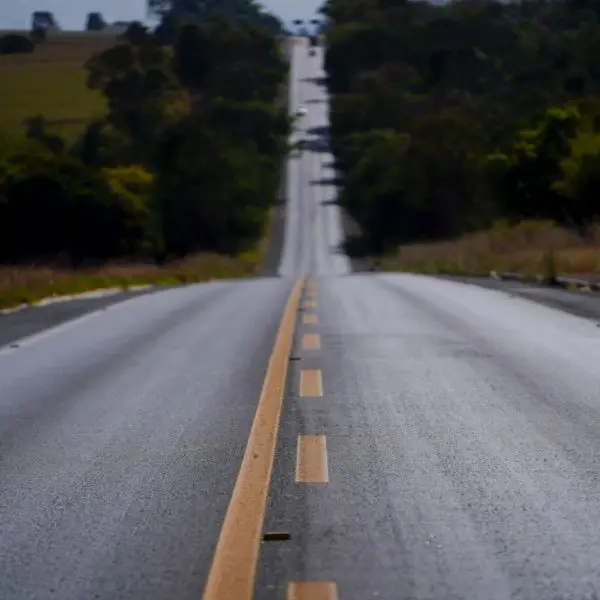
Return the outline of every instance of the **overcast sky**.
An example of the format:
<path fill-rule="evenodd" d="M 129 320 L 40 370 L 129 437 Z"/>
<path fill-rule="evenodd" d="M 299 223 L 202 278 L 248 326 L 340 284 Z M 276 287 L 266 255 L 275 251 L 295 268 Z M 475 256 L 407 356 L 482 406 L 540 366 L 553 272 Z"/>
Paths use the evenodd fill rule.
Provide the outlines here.
<path fill-rule="evenodd" d="M 31 13 L 36 10 L 45 10 L 52 11 L 63 29 L 82 29 L 86 14 L 92 11 L 101 11 L 107 21 L 123 20 L 144 19 L 146 15 L 146 0 L 0 0 L 0 29 L 22 29 L 28 27 Z M 263 0 L 265 6 L 287 22 L 295 18 L 309 18 L 313 16 L 317 8 L 322 4 L 322 0 Z"/>

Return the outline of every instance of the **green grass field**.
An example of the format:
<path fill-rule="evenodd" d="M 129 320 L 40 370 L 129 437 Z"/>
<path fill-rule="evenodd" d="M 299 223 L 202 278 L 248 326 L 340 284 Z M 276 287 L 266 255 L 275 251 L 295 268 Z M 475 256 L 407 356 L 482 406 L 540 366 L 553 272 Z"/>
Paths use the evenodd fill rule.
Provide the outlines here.
<path fill-rule="evenodd" d="M 0 56 L 0 132 L 18 134 L 23 131 L 23 122 L 30 117 L 43 114 L 53 125 L 52 129 L 72 141 L 85 127 L 90 120 L 103 114 L 105 107 L 103 99 L 99 93 L 87 89 L 84 65 L 89 57 L 113 45 L 116 40 L 115 36 L 104 33 L 64 33 L 49 34 L 48 40 L 38 46 L 33 54 Z"/>

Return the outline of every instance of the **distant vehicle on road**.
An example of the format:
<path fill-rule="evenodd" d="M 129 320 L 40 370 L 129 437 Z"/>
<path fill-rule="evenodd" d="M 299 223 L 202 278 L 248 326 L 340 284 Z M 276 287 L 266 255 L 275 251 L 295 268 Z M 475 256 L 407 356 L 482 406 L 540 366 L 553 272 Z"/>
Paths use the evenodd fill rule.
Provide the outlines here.
<path fill-rule="evenodd" d="M 318 37 L 315 35 L 311 35 L 309 38 L 309 42 L 311 47 L 314 47 L 318 45 Z"/>
<path fill-rule="evenodd" d="M 315 56 L 316 53 L 314 49 L 311 48 L 309 51 L 309 56 Z"/>
<path fill-rule="evenodd" d="M 299 107 L 297 111 L 296 112 L 296 116 L 298 117 L 302 117 L 307 115 L 308 113 L 307 109 L 304 107 Z"/>

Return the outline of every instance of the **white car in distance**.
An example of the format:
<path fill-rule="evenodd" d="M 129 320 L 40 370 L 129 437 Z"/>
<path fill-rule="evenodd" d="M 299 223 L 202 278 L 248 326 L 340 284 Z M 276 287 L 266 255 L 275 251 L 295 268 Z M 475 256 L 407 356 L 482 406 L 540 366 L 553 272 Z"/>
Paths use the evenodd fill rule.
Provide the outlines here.
<path fill-rule="evenodd" d="M 306 116 L 308 113 L 307 109 L 304 107 L 299 107 L 296 112 L 296 115 L 298 118 Z"/>

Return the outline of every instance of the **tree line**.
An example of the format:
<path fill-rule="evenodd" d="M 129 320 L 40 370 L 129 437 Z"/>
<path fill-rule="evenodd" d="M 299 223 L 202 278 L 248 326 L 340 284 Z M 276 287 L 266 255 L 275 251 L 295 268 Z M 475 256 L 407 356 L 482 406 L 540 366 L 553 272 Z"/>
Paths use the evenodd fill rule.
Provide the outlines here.
<path fill-rule="evenodd" d="M 290 124 L 281 99 L 288 70 L 273 23 L 251 0 L 238 1 L 239 12 L 206 11 L 206 2 L 189 0 L 184 8 L 162 2 L 162 22 L 154 31 L 134 22 L 117 44 L 87 61 L 88 87 L 101 92 L 106 100 L 106 116 L 90 123 L 79 139 L 70 144 L 51 131 L 42 117 L 33 117 L 27 121 L 24 139 L 0 137 L 0 260 L 4 262 L 58 261 L 74 266 L 118 258 L 162 261 L 200 251 L 234 254 L 254 246 L 260 238 L 277 195 Z"/>
<path fill-rule="evenodd" d="M 331 126 L 332 144 L 343 185 L 340 202 L 361 225 L 372 252 L 383 252 L 397 244 L 454 236 L 498 223 L 534 219 L 550 220 L 584 232 L 599 217 L 600 206 L 600 4 L 586 0 L 503 2 L 472 0 L 442 4 L 396 0 L 327 0 L 321 11 L 329 21 L 326 30 L 326 68 L 331 99 Z"/>

